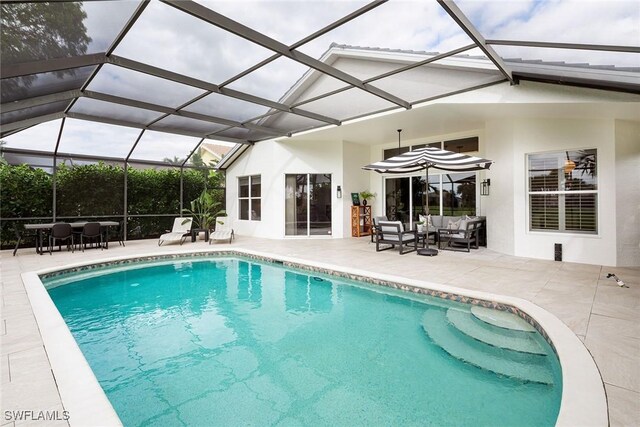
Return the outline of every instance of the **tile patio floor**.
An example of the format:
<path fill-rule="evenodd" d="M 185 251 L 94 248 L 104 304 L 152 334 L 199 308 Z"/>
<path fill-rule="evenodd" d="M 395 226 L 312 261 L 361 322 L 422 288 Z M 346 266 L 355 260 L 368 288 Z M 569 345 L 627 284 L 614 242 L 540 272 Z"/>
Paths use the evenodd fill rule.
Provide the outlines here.
<path fill-rule="evenodd" d="M 413 279 L 421 279 L 464 288 L 524 298 L 550 311 L 572 329 L 586 345 L 596 361 L 605 383 L 612 426 L 640 426 L 640 268 L 618 268 L 537 260 L 503 255 L 482 248 L 469 254 L 444 251 L 434 258 L 416 256 L 415 252 L 401 256 L 395 251 L 377 252 L 367 238 L 278 240 L 238 237 L 228 248 L 241 248 L 361 269 Z M 64 410 L 37 325 L 20 276 L 24 272 L 71 263 L 126 255 L 203 249 L 210 247 L 203 242 L 186 243 L 182 246 L 172 245 L 158 248 L 156 240 L 128 242 L 126 248 L 111 244 L 109 251 L 91 250 L 74 254 L 65 252 L 42 256 L 36 255 L 33 249 L 21 249 L 16 257 L 11 257 L 11 251 L 0 251 L 1 283 L 0 357 L 2 426 L 15 424 L 4 420 L 4 410 Z M 612 279 L 605 279 L 608 272 L 615 273 L 629 285 L 629 289 L 618 288 Z M 38 422 L 37 425 L 48 425 L 53 423 Z"/>

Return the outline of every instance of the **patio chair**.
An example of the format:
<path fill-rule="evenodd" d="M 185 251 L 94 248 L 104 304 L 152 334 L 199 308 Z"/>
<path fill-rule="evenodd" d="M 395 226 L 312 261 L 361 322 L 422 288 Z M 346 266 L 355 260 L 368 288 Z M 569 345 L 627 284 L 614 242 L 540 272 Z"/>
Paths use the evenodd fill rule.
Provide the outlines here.
<path fill-rule="evenodd" d="M 461 227 L 457 229 L 438 229 L 438 243 L 439 249 L 458 250 L 465 250 L 464 246 L 466 246 L 466 252 L 470 252 L 470 248 L 478 249 L 479 245 L 479 231 L 482 225 L 482 220 L 471 220 L 461 224 Z"/>
<path fill-rule="evenodd" d="M 52 254 L 53 247 L 57 241 L 62 241 L 66 241 L 68 251 L 70 246 L 73 253 L 74 251 L 74 237 L 72 225 L 68 223 L 57 223 L 52 226 L 51 231 L 49 237 L 49 243 L 48 247 L 50 255 Z M 60 242 L 58 243 L 60 251 L 61 250 L 61 246 Z"/>
<path fill-rule="evenodd" d="M 215 228 L 214 232 L 210 234 L 209 240 L 209 244 L 215 241 L 224 241 L 228 240 L 228 243 L 230 243 L 234 237 L 234 231 L 229 222 L 227 222 L 228 218 L 226 217 L 217 217 L 215 221 Z"/>
<path fill-rule="evenodd" d="M 404 254 L 417 250 L 417 234 L 415 230 L 404 231 L 403 225 L 401 221 L 379 221 L 378 231 L 375 236 L 376 246 L 376 251 L 381 251 L 391 249 L 398 245 L 400 254 Z M 381 244 L 391 245 L 390 246 L 382 249 L 380 247 Z M 411 248 L 405 251 L 403 248 L 407 246 Z"/>
<path fill-rule="evenodd" d="M 96 244 L 99 242 L 101 249 L 104 249 L 103 244 L 103 236 L 100 224 L 99 222 L 89 222 L 84 225 L 81 233 L 80 234 L 80 246 L 83 253 L 87 243 L 91 244 L 94 240 Z"/>
<path fill-rule="evenodd" d="M 385 215 L 381 216 L 374 216 L 372 219 L 371 243 L 375 242 L 374 241 L 374 237 L 377 233 L 378 231 L 379 225 L 378 225 L 380 221 L 388 221 L 388 217 Z"/>
<path fill-rule="evenodd" d="M 189 237 L 193 218 L 189 217 L 179 217 L 174 220 L 173 226 L 171 231 L 167 230 L 168 232 L 160 236 L 158 244 L 160 246 L 166 242 L 179 242 L 181 246 L 188 235 Z"/>

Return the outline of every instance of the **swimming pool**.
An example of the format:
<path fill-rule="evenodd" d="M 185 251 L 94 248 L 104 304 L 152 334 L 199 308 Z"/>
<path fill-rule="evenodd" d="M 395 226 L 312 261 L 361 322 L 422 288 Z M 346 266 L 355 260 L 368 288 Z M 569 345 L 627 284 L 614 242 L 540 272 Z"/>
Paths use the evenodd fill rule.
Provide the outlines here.
<path fill-rule="evenodd" d="M 182 259 L 162 263 L 57 276 L 44 280 L 52 297 L 124 425 L 227 425 L 231 424 L 410 425 L 552 425 L 557 417 L 562 389 L 560 369 L 555 353 L 541 336 L 512 318 L 513 324 L 459 303 L 384 289 L 337 278 L 246 259 L 229 257 L 194 260 Z"/>

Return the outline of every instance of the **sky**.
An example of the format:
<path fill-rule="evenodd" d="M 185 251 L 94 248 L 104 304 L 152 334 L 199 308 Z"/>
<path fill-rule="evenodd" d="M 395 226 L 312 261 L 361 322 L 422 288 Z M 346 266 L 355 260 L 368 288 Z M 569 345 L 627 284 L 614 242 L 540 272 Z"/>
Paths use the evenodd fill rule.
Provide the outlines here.
<path fill-rule="evenodd" d="M 640 0 L 546 0 L 460 0 L 456 3 L 486 38 L 640 46 Z M 114 53 L 118 55 L 220 85 L 245 69 L 272 55 L 271 51 L 211 25 L 156 0 L 152 0 Z M 445 52 L 471 43 L 470 39 L 435 1 L 414 1 L 392 0 L 300 47 L 299 51 L 319 59 L 333 42 L 358 46 L 433 52 Z M 197 1 L 203 5 L 289 45 L 368 3 L 364 1 L 266 0 L 231 0 L 227 1 Z M 106 64 L 87 89 L 175 107 L 203 93 L 203 91 Z M 120 134 L 109 126 L 75 120 L 71 130 L 63 132 L 60 150 L 116 155 L 128 152 L 140 130 L 123 128 Z M 286 58 L 281 58 L 231 83 L 227 87 L 276 101 L 308 70 L 306 66 Z M 92 40 L 88 52 L 98 52 L 106 50 L 139 3 L 132 0 L 121 1 L 87 2 L 83 6 L 88 16 L 84 23 Z M 640 67 L 640 54 L 595 52 L 495 46 L 496 51 L 503 56 L 528 59 L 561 60 Z M 241 121 L 264 113 L 263 107 L 249 106 L 241 101 L 227 99 L 221 104 L 219 95 L 210 95 L 187 109 Z M 171 157 L 171 150 L 189 153 L 192 138 L 159 136 L 141 143 L 133 157 L 152 159 Z M 8 145 L 34 149 L 49 147 L 51 124 L 46 123 L 6 139 Z M 98 101 L 82 100 L 71 111 L 93 113 L 109 110 Z M 147 112 L 130 109 L 119 112 L 123 117 L 142 122 L 156 116 Z"/>

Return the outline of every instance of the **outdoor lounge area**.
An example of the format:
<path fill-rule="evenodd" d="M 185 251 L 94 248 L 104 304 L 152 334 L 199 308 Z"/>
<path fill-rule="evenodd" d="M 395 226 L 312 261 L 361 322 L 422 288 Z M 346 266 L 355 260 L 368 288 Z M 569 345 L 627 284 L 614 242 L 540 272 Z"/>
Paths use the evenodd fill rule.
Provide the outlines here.
<path fill-rule="evenodd" d="M 635 1 L 354 0 L 338 1 L 109 0 L 49 2 L 13 1 L 0 4 L 0 318 L 1 426 L 35 425 L 102 426 L 299 425 L 640 426 L 640 9 Z"/>

